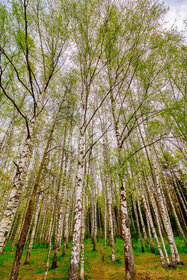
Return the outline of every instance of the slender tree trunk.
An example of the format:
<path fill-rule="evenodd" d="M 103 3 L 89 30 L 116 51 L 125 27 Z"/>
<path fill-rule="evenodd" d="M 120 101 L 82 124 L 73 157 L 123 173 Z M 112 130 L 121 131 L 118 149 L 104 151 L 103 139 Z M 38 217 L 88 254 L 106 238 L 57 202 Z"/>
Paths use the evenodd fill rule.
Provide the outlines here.
<path fill-rule="evenodd" d="M 160 255 L 161 263 L 164 268 L 167 266 L 166 263 L 162 250 L 160 245 L 156 231 L 154 225 L 150 209 L 148 205 L 148 200 L 147 202 L 143 193 L 142 194 L 142 199 L 146 213 L 147 213 L 147 216 L 149 220 L 150 225 L 153 235 L 155 239 L 156 244 Z"/>
<path fill-rule="evenodd" d="M 49 245 L 47 259 L 46 267 L 44 276 L 44 280 L 48 279 L 47 278 L 48 271 L 49 267 L 50 256 L 52 244 L 52 239 L 54 226 L 55 214 L 54 206 L 53 205 L 52 211 L 50 224 L 49 229 Z"/>
<path fill-rule="evenodd" d="M 158 182 L 157 180 L 157 185 L 154 189 L 155 195 L 156 193 L 157 201 L 158 201 L 161 212 L 162 220 L 163 218 L 163 223 L 167 233 L 169 245 L 170 245 L 170 249 L 172 261 L 172 265 L 175 269 L 176 265 L 176 260 L 174 242 L 175 244 L 173 233 L 169 219 L 168 214 L 166 210 L 166 208 L 164 204 L 162 195 L 160 187 Z M 158 176 L 157 174 L 156 176 Z"/>
<path fill-rule="evenodd" d="M 103 178 L 102 173 L 101 175 L 102 190 L 103 200 L 103 208 L 104 214 L 103 212 L 104 220 L 104 245 L 105 243 L 104 247 L 106 248 L 107 240 L 107 212 L 106 197 L 106 191 L 105 182 Z"/>
<path fill-rule="evenodd" d="M 80 243 L 81 222 L 82 202 L 82 189 L 83 185 L 84 169 L 84 148 L 85 146 L 84 135 L 82 132 L 80 135 L 79 146 L 79 150 L 78 163 L 76 181 L 75 196 L 75 202 L 74 221 L 73 236 L 71 254 L 70 264 L 68 276 L 68 280 L 77 280 L 78 267 L 79 263 Z"/>
<path fill-rule="evenodd" d="M 19 236 L 23 225 L 21 221 L 19 221 L 18 228 L 16 230 L 15 235 L 12 241 L 11 250 L 12 253 L 14 250 L 14 248 L 16 244 L 19 239 Z"/>
<path fill-rule="evenodd" d="M 134 279 L 135 275 L 134 263 L 134 259 L 132 249 L 131 237 L 130 228 L 130 221 L 128 215 L 128 211 L 126 197 L 126 192 L 125 183 L 122 179 L 121 184 L 121 193 L 120 197 L 121 213 L 121 222 L 122 236 L 124 244 L 125 262 L 125 270 L 126 272 L 125 279 L 128 280 Z"/>
<path fill-rule="evenodd" d="M 70 226 L 69 220 L 70 212 L 70 202 L 72 191 L 71 186 L 72 182 L 70 181 L 68 184 L 67 188 L 66 199 L 66 206 L 64 222 L 64 238 L 63 251 L 62 256 L 65 256 L 66 254 L 66 250 L 68 247 L 69 236 Z M 70 165 L 69 170 L 69 176 L 71 179 L 72 173 L 72 163 L 73 159 L 71 155 L 70 157 L 69 164 Z M 70 136 L 69 142 L 71 143 L 71 147 L 70 148 L 72 152 L 72 129 L 71 127 Z"/>
<path fill-rule="evenodd" d="M 23 188 L 26 170 L 27 170 L 29 165 L 32 151 L 32 142 L 30 137 L 26 138 L 26 143 L 22 153 L 21 158 L 19 162 L 14 180 L 13 186 L 10 192 L 9 198 L 7 204 L 7 206 L 2 219 L 0 223 L 0 253 L 2 253 L 4 249 L 6 242 L 8 236 L 14 219 L 15 214 L 18 208 L 20 195 Z"/>
<path fill-rule="evenodd" d="M 130 227 L 130 220 L 128 214 L 128 210 L 126 196 L 126 188 L 125 184 L 124 175 L 119 170 L 120 188 L 120 199 L 121 221 L 121 227 L 122 237 L 124 245 L 125 267 L 125 278 L 126 280 L 130 280 L 134 279 L 135 275 L 134 259 L 133 255 L 131 238 Z M 119 126 L 119 122 L 117 121 L 115 108 L 115 104 L 112 90 L 111 89 L 110 96 L 111 103 L 112 109 L 112 114 L 114 123 L 116 142 L 117 142 L 118 156 L 118 161 L 120 167 L 124 164 L 121 162 L 122 155 L 121 136 L 120 137 Z M 109 76 L 109 83 L 111 87 L 111 81 Z M 110 72 L 109 75 L 110 77 Z"/>
<path fill-rule="evenodd" d="M 69 206 L 70 198 L 69 194 L 67 194 L 66 207 L 65 219 L 64 224 L 64 237 L 63 252 L 62 256 L 65 256 L 66 254 L 66 250 L 68 246 L 69 232 L 69 212 L 70 208 Z"/>
<path fill-rule="evenodd" d="M 149 239 L 151 251 L 151 253 L 155 254 L 155 250 L 154 248 L 152 236 L 150 223 L 148 213 L 148 211 L 146 211 L 144 203 L 143 204 L 144 210 L 146 218 L 148 230 Z M 143 172 L 144 177 L 143 180 L 144 178 L 144 182 L 146 185 L 146 180 L 145 175 Z M 143 191 L 142 188 L 143 184 L 142 187 L 140 184 L 141 192 Z M 141 197 L 140 193 L 139 192 L 139 197 Z"/>
<path fill-rule="evenodd" d="M 17 170 L 15 175 L 12 188 L 10 192 L 9 198 L 7 204 L 7 206 L 2 219 L 0 223 L 0 254 L 3 252 L 7 238 L 10 232 L 11 228 L 15 215 L 17 209 L 19 204 L 20 195 L 24 186 L 25 181 L 24 183 L 25 178 L 30 162 L 32 154 L 33 146 L 33 133 L 38 117 L 38 111 L 39 113 L 41 106 L 42 108 L 42 102 L 44 94 L 44 93 L 39 96 L 39 98 L 37 102 L 37 107 L 35 116 L 34 116 L 29 125 L 29 134 L 26 139 L 25 143 L 19 162 L 17 166 Z"/>
<path fill-rule="evenodd" d="M 133 206 L 135 215 L 136 221 L 138 232 L 138 234 L 139 236 L 142 249 L 142 252 L 145 252 L 143 244 L 142 235 L 141 233 L 139 220 L 138 215 L 136 203 L 133 197 L 132 198 Z"/>
<path fill-rule="evenodd" d="M 155 199 L 151 191 L 149 191 L 150 199 L 150 200 L 152 204 L 154 213 L 155 213 L 156 221 L 158 229 L 159 234 L 161 239 L 163 249 L 166 259 L 168 267 L 170 267 L 171 266 L 167 251 L 165 245 L 165 244 L 162 233 L 160 222 L 159 213 Z"/>
<path fill-rule="evenodd" d="M 30 262 L 30 257 L 33 244 L 35 234 L 38 220 L 39 216 L 39 212 L 42 198 L 42 194 L 40 192 L 39 196 L 38 201 L 36 208 L 35 216 L 34 217 L 34 222 L 31 235 L 28 248 L 26 257 L 24 265 L 25 264 L 29 264 Z M 42 187 L 41 190 L 42 192 Z"/>
<path fill-rule="evenodd" d="M 43 241 L 43 237 L 45 229 L 45 225 L 47 212 L 45 210 L 43 214 L 40 215 L 42 215 L 42 219 L 41 226 L 42 227 L 38 228 L 39 235 L 38 242 L 39 247 Z"/>
<path fill-rule="evenodd" d="M 60 251 L 61 243 L 61 239 L 63 228 L 63 222 L 64 214 L 63 207 L 64 209 L 63 205 L 63 201 L 61 198 L 59 213 L 57 223 L 58 223 L 57 226 L 56 239 L 55 246 L 54 259 L 53 257 L 52 269 L 56 268 L 57 267 L 57 263 L 58 253 Z"/>
<path fill-rule="evenodd" d="M 145 147 L 145 150 L 146 154 L 149 164 L 151 174 L 152 184 L 152 189 L 156 195 L 159 206 L 161 213 L 162 218 L 164 226 L 166 230 L 168 238 L 170 249 L 172 261 L 172 265 L 175 269 L 176 265 L 176 261 L 174 245 L 175 241 L 174 242 L 173 232 L 171 226 L 169 218 L 168 220 L 168 216 L 169 216 L 165 205 L 163 201 L 162 193 L 161 192 L 159 178 L 159 174 L 156 161 L 153 153 L 151 148 L 149 147 Z M 139 127 L 139 129 L 141 140 L 144 146 L 145 146 L 145 144 L 141 129 Z M 145 128 L 143 126 L 144 133 L 146 134 L 145 132 Z"/>
<path fill-rule="evenodd" d="M 80 280 L 84 280 L 84 247 L 85 231 L 85 212 L 86 208 L 85 210 L 86 203 L 85 205 L 86 199 L 85 194 L 86 196 L 85 189 L 86 187 L 85 180 L 84 178 L 83 194 L 82 195 L 82 208 L 81 225 L 81 242 L 80 240 L 81 245 L 80 250 L 81 254 L 80 269 Z M 85 164 L 85 174 L 86 176 L 86 162 Z M 85 178 L 85 176 L 83 177 Z"/>
<path fill-rule="evenodd" d="M 38 173 L 36 177 L 36 178 L 32 194 L 30 199 L 25 218 L 23 227 L 21 233 L 19 241 L 17 247 L 16 254 L 12 269 L 10 280 L 17 280 L 22 255 L 26 240 L 31 221 L 35 200 L 38 188 L 38 184 L 39 184 L 44 164 L 45 164 L 46 159 L 51 140 L 54 131 L 57 118 L 58 112 L 57 113 L 53 122 L 53 123 L 49 136 L 44 152 L 43 156 Z"/>
<path fill-rule="evenodd" d="M 169 184 L 167 180 L 167 178 L 163 171 L 161 167 L 161 164 L 155 147 L 153 146 L 158 162 L 159 169 L 161 173 L 163 182 L 165 183 L 165 187 L 167 195 L 168 196 L 172 211 L 178 228 L 178 230 L 180 234 L 183 238 L 186 244 L 186 238 L 184 232 L 182 228 L 178 217 L 176 211 L 173 201 L 170 194 L 170 188 Z"/>
<path fill-rule="evenodd" d="M 66 154 L 65 162 L 64 173 L 63 171 L 64 155 L 65 157 L 64 151 L 66 144 L 66 132 L 64 138 L 64 139 L 62 156 L 60 169 L 59 180 L 59 190 L 60 188 L 58 200 L 59 202 L 59 208 L 57 220 L 57 224 L 55 234 L 55 249 L 53 261 L 52 265 L 52 269 L 56 268 L 57 266 L 58 252 L 60 251 L 61 243 L 61 239 L 63 230 L 64 220 L 64 195 L 66 178 L 67 166 L 68 158 Z M 61 182 L 62 172 L 63 174 L 63 179 L 61 184 Z"/>
<path fill-rule="evenodd" d="M 149 239 L 151 251 L 152 254 L 155 254 L 155 249 L 153 244 L 153 240 L 152 236 L 150 223 L 148 217 L 145 219 L 147 220 L 148 230 Z"/>
<path fill-rule="evenodd" d="M 96 249 L 97 231 L 97 210 L 96 193 L 95 179 L 94 172 L 94 168 L 91 156 L 92 155 L 92 151 L 91 149 L 90 156 L 90 163 L 91 181 L 91 189 L 92 197 L 91 214 L 91 236 L 93 247 L 93 251 L 97 250 Z"/>
<path fill-rule="evenodd" d="M 178 214 L 181 218 L 183 222 L 183 225 L 185 229 L 186 232 L 187 230 L 187 226 L 186 221 L 183 214 L 183 211 L 182 211 L 180 203 L 174 188 L 173 186 L 171 194 L 173 201 L 175 204 L 175 205 L 176 210 L 177 208 Z"/>
<path fill-rule="evenodd" d="M 176 211 L 175 206 L 171 197 L 169 187 L 167 183 L 166 184 L 166 188 L 167 196 L 168 196 L 172 211 L 178 228 L 178 230 L 180 234 L 183 238 L 186 244 L 186 237 L 183 230 L 178 217 Z"/>
<path fill-rule="evenodd" d="M 11 252 L 13 252 L 14 248 L 19 240 L 21 232 L 24 222 L 25 215 L 26 211 L 27 203 L 25 202 L 23 207 L 22 209 L 22 213 L 24 213 L 22 216 L 20 213 L 20 219 L 18 221 L 18 226 L 16 230 L 15 235 L 13 239 L 11 248 Z M 19 212 L 19 209 L 18 210 Z M 15 220 L 16 222 L 16 219 Z"/>
<path fill-rule="evenodd" d="M 125 266 L 125 278 L 126 280 L 130 280 L 134 279 L 135 275 L 134 259 L 133 255 L 131 239 L 130 226 L 130 220 L 128 214 L 128 210 L 126 196 L 126 188 L 124 178 L 124 174 L 121 174 L 121 172 L 119 173 L 120 185 L 120 200 L 121 220 L 121 229 L 123 242 L 124 246 Z M 118 126 L 118 123 L 116 119 L 114 101 L 112 91 L 111 93 L 112 113 L 114 122 L 116 141 L 117 141 L 118 155 L 118 161 L 120 166 L 122 165 L 121 162 L 121 155 L 122 149 L 120 139 L 121 139 Z"/>
<path fill-rule="evenodd" d="M 149 244 L 146 231 L 145 224 L 143 218 L 140 204 L 139 199 L 137 201 L 139 214 L 140 218 L 140 220 L 142 228 L 144 238 L 145 242 L 145 246 L 148 247 Z"/>
<path fill-rule="evenodd" d="M 173 173 L 172 171 L 172 173 L 175 186 L 175 189 L 179 197 L 179 199 L 185 212 L 185 213 L 187 217 L 187 211 L 186 202 L 182 196 L 177 183 L 176 180 L 175 175 Z"/>
<path fill-rule="evenodd" d="M 9 144 L 10 144 L 11 139 L 13 139 L 15 127 L 15 122 L 19 114 L 15 107 L 14 110 L 12 118 L 10 123 L 2 140 L 0 144 L 0 167 L 2 166 L 5 168 L 8 162 L 7 159 L 7 154 L 11 155 L 12 149 Z M 25 99 L 26 93 L 24 93 L 23 97 L 20 104 L 19 103 L 19 108 L 22 108 L 23 104 Z"/>
<path fill-rule="evenodd" d="M 103 143 L 103 152 L 105 163 L 105 171 L 106 189 L 106 194 L 108 209 L 109 230 L 110 243 L 112 254 L 112 262 L 115 262 L 115 256 L 114 239 L 114 227 L 113 223 L 112 206 L 112 198 L 111 185 L 111 181 L 108 172 L 107 168 L 108 169 L 110 165 L 110 162 L 108 150 L 108 144 L 107 137 L 105 137 L 105 139 Z M 104 128 L 103 127 L 102 132 L 104 132 Z"/>
<path fill-rule="evenodd" d="M 52 202 L 52 208 L 50 221 L 49 226 L 48 233 L 49 231 L 48 240 L 48 246 L 50 246 L 51 241 L 54 227 L 55 219 L 55 210 L 56 210 L 54 205 Z M 52 182 L 54 183 L 54 181 Z M 54 184 L 52 185 L 54 186 Z"/>
<path fill-rule="evenodd" d="M 107 193 L 108 207 L 108 211 L 109 227 L 110 243 L 112 254 L 112 262 L 115 262 L 115 257 L 114 240 L 114 228 L 113 224 L 112 207 L 112 201 L 111 192 L 109 184 L 109 181 L 107 177 Z"/>

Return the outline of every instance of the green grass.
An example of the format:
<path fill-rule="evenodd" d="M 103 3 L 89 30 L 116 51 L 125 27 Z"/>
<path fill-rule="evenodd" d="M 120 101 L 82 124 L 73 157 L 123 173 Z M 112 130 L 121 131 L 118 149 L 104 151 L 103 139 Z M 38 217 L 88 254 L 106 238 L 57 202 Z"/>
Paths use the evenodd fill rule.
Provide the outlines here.
<path fill-rule="evenodd" d="M 111 263 L 111 249 L 109 245 L 104 249 L 104 240 L 100 239 L 99 240 L 96 247 L 96 251 L 92 251 L 92 244 L 90 239 L 85 239 L 85 280 L 105 280 L 103 279 L 112 280 L 120 280 L 124 279 L 124 266 L 123 243 L 122 239 L 116 239 L 115 248 L 116 259 L 115 263 Z M 159 256 L 151 254 L 149 248 L 146 248 L 145 253 L 141 253 L 141 243 L 137 240 L 133 240 L 133 249 L 135 257 L 135 263 L 137 275 L 136 280 L 146 279 L 155 280 L 161 279 L 168 280 L 182 280 L 187 279 L 187 266 L 180 266 L 175 270 L 161 268 Z M 45 244 L 34 244 L 34 246 L 31 255 L 31 260 L 30 265 L 23 265 L 26 253 L 26 248 L 22 258 L 22 263 L 20 268 L 19 279 L 28 280 L 36 280 L 43 279 L 47 258 L 48 249 L 45 248 Z M 67 279 L 70 257 L 70 251 L 71 243 L 68 249 L 66 257 L 62 257 L 62 252 L 59 253 L 58 260 L 58 267 L 53 270 L 50 268 L 48 274 L 48 279 L 59 279 L 63 280 Z M 8 243 L 3 254 L 0 257 L 0 279 L 5 280 L 9 279 L 12 265 L 16 251 L 10 253 L 11 245 L 12 244 Z M 182 238 L 178 237 L 177 236 L 176 241 L 179 252 L 184 263 L 187 263 L 187 249 Z M 53 251 L 50 257 L 50 267 L 53 257 Z M 168 253 L 169 251 L 169 246 L 167 245 Z"/>

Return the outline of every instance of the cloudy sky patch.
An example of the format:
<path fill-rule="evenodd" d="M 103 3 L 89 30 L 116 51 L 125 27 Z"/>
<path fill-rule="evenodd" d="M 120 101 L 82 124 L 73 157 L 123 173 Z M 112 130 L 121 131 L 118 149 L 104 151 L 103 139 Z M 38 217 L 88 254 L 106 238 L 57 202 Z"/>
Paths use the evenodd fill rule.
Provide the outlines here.
<path fill-rule="evenodd" d="M 167 27 L 172 27 L 170 26 L 175 25 L 179 30 L 183 30 L 185 29 L 185 25 L 184 21 L 187 20 L 187 0 L 165 0 L 166 4 L 169 6 L 169 10 L 167 14 L 166 19 L 168 23 L 167 22 Z"/>

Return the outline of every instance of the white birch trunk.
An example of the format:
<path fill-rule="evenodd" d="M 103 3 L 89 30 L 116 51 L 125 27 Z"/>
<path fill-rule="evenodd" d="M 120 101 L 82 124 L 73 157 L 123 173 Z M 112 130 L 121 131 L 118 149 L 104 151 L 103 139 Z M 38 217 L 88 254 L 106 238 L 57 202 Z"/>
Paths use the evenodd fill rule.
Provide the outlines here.
<path fill-rule="evenodd" d="M 105 171 L 106 187 L 106 195 L 108 207 L 108 213 L 109 227 L 109 231 L 110 243 L 112 254 L 112 262 L 115 262 L 115 256 L 114 239 L 114 227 L 113 223 L 112 206 L 112 199 L 111 184 L 110 179 L 107 168 L 109 167 L 110 163 L 110 161 L 108 151 L 108 142 L 106 137 L 106 141 L 103 144 L 103 149 L 104 161 L 106 172 Z M 104 128 L 103 131 L 104 133 Z"/>
<path fill-rule="evenodd" d="M 15 214 L 18 208 L 20 195 L 23 188 L 25 176 L 25 174 L 30 162 L 31 153 L 32 149 L 32 145 L 31 138 L 27 138 L 25 146 L 22 153 L 21 158 L 19 162 L 12 189 L 11 189 L 5 212 L 4 213 L 3 217 L 0 223 L 0 253 L 2 253 L 4 249 L 7 238 L 11 229 Z"/>
<path fill-rule="evenodd" d="M 104 245 L 106 249 L 107 237 L 107 212 L 106 197 L 106 189 L 104 180 L 102 174 L 101 176 L 102 189 L 103 201 L 103 208 L 104 214 L 103 212 L 104 220 L 104 244 L 106 245 Z"/>
<path fill-rule="evenodd" d="M 148 247 L 148 243 L 149 244 L 147 235 L 145 225 L 143 218 L 140 204 L 139 199 L 137 201 L 139 214 L 140 218 L 140 220 L 142 228 L 144 238 L 145 242 L 145 246 Z"/>
<path fill-rule="evenodd" d="M 84 280 L 84 247 L 85 231 L 85 199 L 86 201 L 85 194 L 85 181 L 84 184 L 82 198 L 82 208 L 81 225 L 81 248 L 80 248 L 81 253 L 81 257 L 80 266 L 81 264 L 80 271 L 80 280 Z"/>
<path fill-rule="evenodd" d="M 84 153 L 85 142 L 84 139 L 84 134 L 82 133 L 80 134 L 79 147 L 78 163 L 77 170 L 76 182 L 75 195 L 75 202 L 74 221 L 73 236 L 71 254 L 70 264 L 68 276 L 68 280 L 77 280 L 78 267 L 79 263 L 80 243 L 81 223 L 82 202 L 82 189 L 83 185 L 84 169 L 84 157 L 83 159 Z"/>
<path fill-rule="evenodd" d="M 182 205 L 186 215 L 187 217 L 187 211 L 186 202 L 182 196 L 178 186 L 175 177 L 174 179 L 175 189 L 179 197 L 179 199 Z M 174 175 L 173 176 L 174 178 Z"/>
<path fill-rule="evenodd" d="M 149 191 L 150 198 L 153 208 L 155 214 L 156 220 L 157 225 L 159 234 L 161 239 L 163 249 L 166 259 L 168 267 L 170 267 L 171 266 L 169 258 L 165 245 L 164 239 L 162 233 L 161 227 L 160 225 L 160 221 L 159 214 L 156 202 L 154 197 L 151 191 Z"/>
<path fill-rule="evenodd" d="M 44 93 L 42 94 L 41 94 L 37 102 L 37 107 L 36 114 L 31 121 L 29 125 L 29 131 L 30 135 L 26 138 L 25 144 L 23 150 L 21 154 L 20 160 L 18 164 L 16 173 L 14 179 L 13 185 L 9 195 L 9 200 L 8 198 L 7 206 L 2 219 L 0 222 L 0 254 L 3 252 L 6 242 L 8 236 L 10 232 L 11 228 L 15 215 L 16 211 L 18 208 L 19 203 L 20 195 L 24 187 L 24 180 L 29 166 L 33 148 L 33 131 L 35 127 L 38 116 L 38 112 L 39 112 L 42 105 L 42 101 Z"/>
<path fill-rule="evenodd" d="M 166 232 L 167 232 L 168 240 L 170 248 L 171 255 L 172 261 L 172 266 L 175 267 L 176 267 L 176 259 L 174 243 L 175 244 L 173 233 L 170 222 L 168 213 L 166 207 L 164 203 L 163 198 L 158 180 L 158 170 L 155 168 L 154 167 L 155 171 L 156 183 L 154 190 L 155 194 L 157 198 L 157 200 L 159 204 L 160 209 L 163 222 Z"/>
<path fill-rule="evenodd" d="M 55 210 L 53 205 L 52 211 L 50 224 L 49 229 L 49 245 L 47 259 L 46 267 L 44 276 L 44 280 L 48 279 L 47 278 L 48 271 L 49 267 L 50 256 L 52 244 L 51 240 L 52 241 L 53 230 L 54 228 L 55 212 L 54 212 Z"/>
<path fill-rule="evenodd" d="M 121 205 L 121 222 L 122 236 L 124 244 L 125 262 L 125 266 L 126 272 L 125 279 L 128 280 L 133 279 L 135 275 L 134 264 L 134 259 L 132 249 L 131 239 L 130 226 L 130 221 L 128 215 L 128 211 L 126 197 L 126 190 L 124 181 L 122 181 L 121 184 L 120 207 Z"/>
<path fill-rule="evenodd" d="M 170 194 L 170 190 L 168 185 L 166 182 L 166 189 L 167 195 L 169 199 L 170 204 L 172 209 L 172 211 L 174 215 L 175 219 L 179 232 L 183 238 L 186 243 L 186 238 L 183 230 L 181 225 L 177 214 L 176 211 L 172 198 Z"/>
<path fill-rule="evenodd" d="M 154 225 L 150 209 L 145 197 L 143 193 L 140 195 L 142 195 L 142 199 L 146 213 L 147 213 L 147 216 L 149 220 L 150 225 L 153 235 L 155 239 L 156 244 L 160 255 L 161 263 L 164 268 L 166 267 L 166 262 L 160 245 L 156 231 Z"/>

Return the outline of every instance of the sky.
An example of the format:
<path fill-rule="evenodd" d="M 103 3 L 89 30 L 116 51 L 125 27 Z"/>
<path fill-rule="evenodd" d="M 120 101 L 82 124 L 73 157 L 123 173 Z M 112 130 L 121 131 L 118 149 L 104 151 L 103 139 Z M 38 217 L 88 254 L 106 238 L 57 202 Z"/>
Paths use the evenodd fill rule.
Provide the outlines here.
<path fill-rule="evenodd" d="M 179 30 L 183 30 L 185 29 L 185 25 L 184 21 L 186 20 L 187 22 L 187 0 L 165 0 L 166 4 L 169 6 L 169 10 L 167 15 L 166 18 L 167 22 L 168 20 L 167 26 L 169 27 L 173 25 L 173 24 L 178 27 Z M 186 34 L 187 36 L 187 31 Z"/>
<path fill-rule="evenodd" d="M 185 30 L 185 25 L 184 21 L 186 20 L 187 23 L 187 0 L 162 0 L 168 5 L 169 9 L 169 10 L 166 17 L 167 22 L 166 27 L 170 28 L 173 24 L 180 30 Z M 0 0 L 0 2 L 8 3 L 8 0 Z M 187 39 L 187 28 L 185 33 Z"/>

